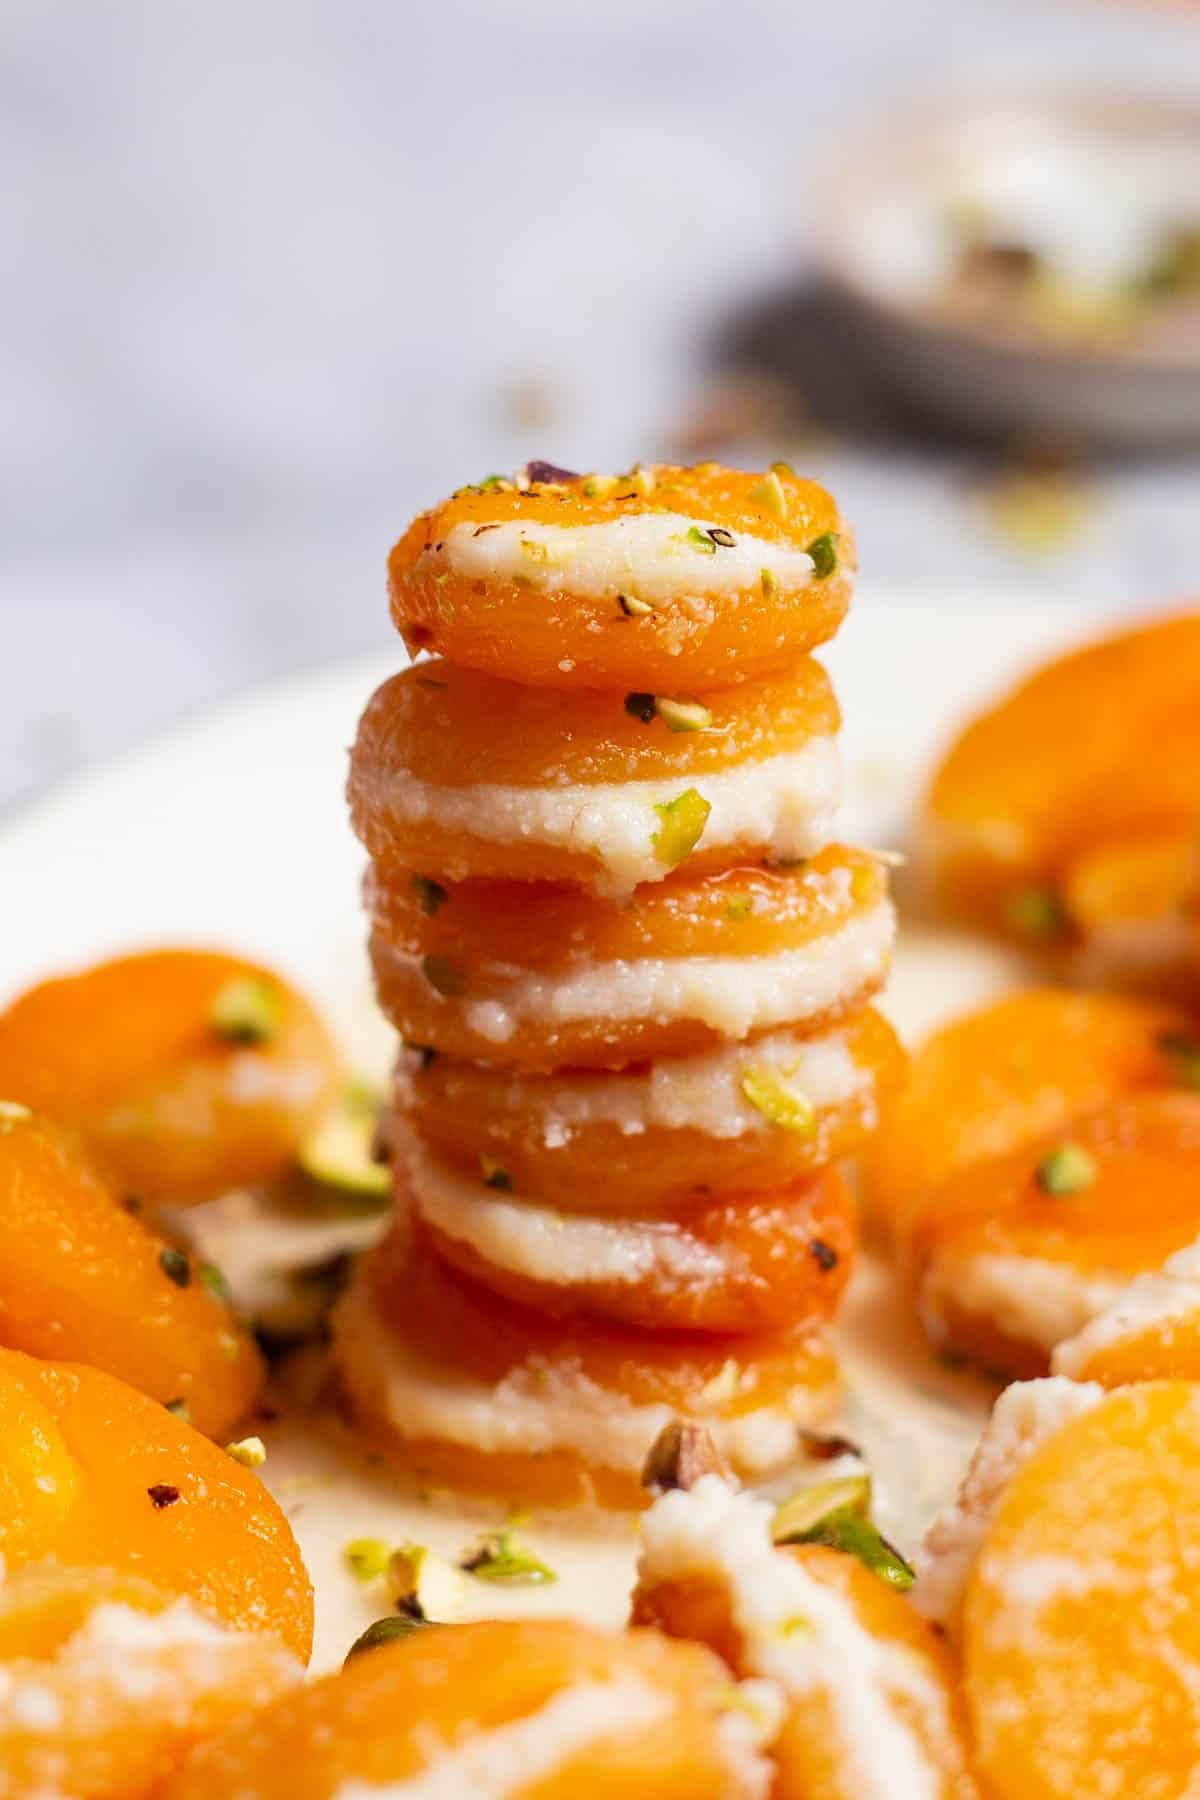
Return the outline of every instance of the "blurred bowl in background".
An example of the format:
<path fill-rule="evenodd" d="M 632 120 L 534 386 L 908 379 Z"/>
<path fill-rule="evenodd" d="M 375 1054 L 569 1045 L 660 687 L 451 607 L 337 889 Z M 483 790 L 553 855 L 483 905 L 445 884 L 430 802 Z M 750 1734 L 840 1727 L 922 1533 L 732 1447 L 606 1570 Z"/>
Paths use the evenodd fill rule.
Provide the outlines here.
<path fill-rule="evenodd" d="M 981 435 L 1042 436 L 1103 449 L 1159 449 L 1200 443 L 1200 107 L 1179 98 L 1109 92 L 1051 91 L 999 97 L 942 100 L 893 117 L 850 146 L 828 174 L 819 226 L 824 273 L 855 323 L 882 376 L 922 408 Z"/>

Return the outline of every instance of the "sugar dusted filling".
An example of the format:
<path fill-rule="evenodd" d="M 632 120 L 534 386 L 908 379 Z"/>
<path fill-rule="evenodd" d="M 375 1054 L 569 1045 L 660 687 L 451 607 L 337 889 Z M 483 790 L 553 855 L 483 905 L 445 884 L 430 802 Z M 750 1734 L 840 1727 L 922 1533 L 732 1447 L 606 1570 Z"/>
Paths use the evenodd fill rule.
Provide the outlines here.
<path fill-rule="evenodd" d="M 1051 1362 L 1055 1373 L 1074 1378 L 1086 1373 L 1093 1357 L 1126 1340 L 1169 1327 L 1175 1321 L 1200 1314 L 1200 1241 L 1173 1254 L 1159 1271 L 1139 1275 L 1114 1294 L 1110 1302 L 1074 1334 L 1057 1345 Z"/>
<path fill-rule="evenodd" d="M 800 748 L 702 773 L 616 783 L 569 783 L 531 787 L 483 783 L 460 787 L 427 782 L 401 768 L 381 779 L 380 802 L 394 818 L 411 825 L 429 824 L 495 844 L 534 844 L 594 859 L 597 885 L 613 895 L 628 895 L 638 883 L 661 881 L 671 870 L 656 855 L 654 840 L 663 823 L 655 808 L 669 803 L 693 786 L 711 808 L 698 845 L 702 850 L 747 848 L 781 861 L 810 856 L 830 841 L 840 786 L 840 764 L 834 737 L 817 735 Z"/>
<path fill-rule="evenodd" d="M 545 591 L 561 591 L 596 599 L 626 594 L 654 605 L 686 606 L 688 600 L 762 591 L 764 570 L 788 593 L 805 588 L 813 581 L 814 563 L 805 550 L 741 532 L 728 533 L 734 542 L 714 545 L 706 536 L 700 543 L 690 533 L 706 534 L 713 522 L 665 512 L 635 514 L 609 521 L 569 526 L 514 520 L 497 524 L 480 533 L 470 521 L 454 525 L 444 537 L 440 557 L 450 571 L 467 579 L 517 581 Z"/>
<path fill-rule="evenodd" d="M 1101 1272 L 1086 1274 L 1069 1264 L 1031 1256 L 979 1252 L 974 1254 L 947 1254 L 937 1257 L 928 1269 L 920 1289 L 920 1310 L 928 1332 L 935 1342 L 946 1339 L 946 1317 L 967 1315 L 985 1321 L 1014 1340 L 1050 1353 L 1061 1340 L 1071 1337 L 1119 1294 L 1125 1284 L 1121 1277 Z"/>

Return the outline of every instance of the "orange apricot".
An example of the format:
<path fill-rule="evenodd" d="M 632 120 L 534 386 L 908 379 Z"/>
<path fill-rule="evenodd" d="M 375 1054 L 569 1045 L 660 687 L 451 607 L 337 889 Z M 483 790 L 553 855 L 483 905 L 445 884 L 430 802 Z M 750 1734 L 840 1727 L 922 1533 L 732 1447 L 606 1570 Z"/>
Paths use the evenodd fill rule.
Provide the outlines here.
<path fill-rule="evenodd" d="M 77 1130 L 127 1193 L 149 1203 L 191 1204 L 235 1187 L 265 1182 L 283 1172 L 331 1095 L 337 1061 L 329 1037 L 309 1001 L 274 972 L 222 952 L 162 950 L 125 956 L 29 989 L 0 1014 L 0 1096 L 24 1104 Z"/>
<path fill-rule="evenodd" d="M 926 803 L 925 826 L 940 891 L 949 906 L 994 928 L 1027 934 L 1052 929 L 1058 916 L 1057 890 L 1065 870 L 1096 846 L 1146 834 L 1191 830 L 1200 812 L 1200 613 L 1183 613 L 1119 632 L 1051 661 L 969 725 L 936 771 Z"/>
<path fill-rule="evenodd" d="M 625 907 L 564 885 L 472 881 L 444 886 L 408 871 L 377 868 L 367 880 L 367 900 L 374 927 L 371 954 L 380 1004 L 406 1040 L 461 1058 L 527 1069 L 618 1067 L 655 1057 L 685 1055 L 780 1024 L 810 1033 L 861 1007 L 886 979 L 894 927 L 883 866 L 868 854 L 833 845 L 794 869 L 736 868 L 708 878 L 682 875 L 639 889 Z"/>
<path fill-rule="evenodd" d="M 513 483 L 494 478 L 420 514 L 393 550 L 388 564 L 392 615 L 411 651 L 432 650 L 466 666 L 535 687 L 706 688 L 758 676 L 833 636 L 847 611 L 855 564 L 854 541 L 828 492 L 779 463 L 764 476 L 709 464 L 647 466 L 630 477 L 580 476 L 558 470 L 547 480 L 535 463 Z"/>
<path fill-rule="evenodd" d="M 350 1793 L 415 1789 L 458 1795 L 500 1791 L 513 1800 L 595 1800 L 635 1792 L 652 1800 L 750 1800 L 764 1791 L 765 1774 L 744 1717 L 737 1729 L 737 1694 L 720 1662 L 698 1646 L 669 1643 L 648 1632 L 609 1634 L 566 1620 L 491 1620 L 424 1631 L 402 1642 L 355 1655 L 343 1670 L 284 1697 L 194 1752 L 180 1776 L 165 1788 L 162 1800 L 197 1800 L 235 1793 L 243 1800 L 333 1800 Z"/>
<path fill-rule="evenodd" d="M 965 1687 L 980 1777 L 995 1800 L 1071 1800 L 1086 1792 L 1122 1797 L 1182 1797 L 1195 1791 L 1200 1766 L 1195 1727 L 1195 1670 L 1200 1664 L 1200 1614 L 1195 1605 L 1195 1571 L 1200 1559 L 1200 1389 L 1191 1383 L 1166 1382 L 1128 1388 L 1107 1397 L 1051 1435 L 1017 1471 L 1005 1492 L 969 1580 L 964 1609 Z"/>
<path fill-rule="evenodd" d="M 908 1256 L 926 1326 L 937 1341 L 1013 1375 L 1044 1372 L 1055 1344 L 1077 1331 L 1137 1273 L 1153 1269 L 1200 1234 L 1200 1191 L 1195 1180 L 1200 1150 L 1200 1094 L 1145 1093 L 1124 1098 L 1072 1122 L 1068 1135 L 1056 1133 L 962 1169 L 940 1186 L 922 1209 L 908 1243 Z"/>
<path fill-rule="evenodd" d="M 168 1594 L 189 1597 L 200 1608 L 239 1630 L 270 1632 L 306 1661 L 312 1644 L 312 1589 L 287 1519 L 258 1478 L 163 1407 L 106 1373 L 76 1365 L 43 1362 L 15 1351 L 0 1349 L 0 1555 L 10 1570 L 51 1557 L 71 1566 L 137 1574 Z"/>
<path fill-rule="evenodd" d="M 19 1107 L 0 1105 L 0 1345 L 39 1357 L 85 1363 L 116 1376 L 162 1403 L 176 1402 L 205 1435 L 227 1438 L 260 1396 L 266 1370 L 253 1342 L 231 1311 L 218 1271 L 193 1261 L 129 1212 L 69 1134 Z"/>
<path fill-rule="evenodd" d="M 1134 983 L 1171 995 L 1190 979 L 1193 987 L 1200 975 L 1200 833 L 1193 831 L 1127 839 L 1101 845 L 1072 862 L 1060 884 L 1063 910 L 1083 948 L 1082 974 L 1096 983 Z"/>
<path fill-rule="evenodd" d="M 945 1178 L 980 1158 L 1006 1153 L 1065 1127 L 1075 1117 L 1127 1094 L 1188 1085 L 1187 1061 L 1174 1049 L 1192 1030 L 1187 1016 L 1175 1008 L 1109 995 L 1088 995 L 1047 988 L 1018 992 L 952 1021 L 929 1037 L 912 1057 L 907 1084 L 889 1108 L 867 1154 L 864 1185 L 870 1207 L 887 1230 L 902 1244 L 915 1218 Z"/>
<path fill-rule="evenodd" d="M 408 1175 L 409 1192 L 434 1248 L 448 1262 L 493 1292 L 548 1314 L 602 1319 L 643 1328 L 748 1334 L 831 1319 L 849 1275 L 855 1246 L 854 1204 L 844 1180 L 828 1168 L 789 1188 L 766 1194 L 736 1194 L 698 1203 L 674 1217 L 602 1219 L 583 1217 L 516 1197 L 478 1181 L 467 1183 L 427 1158 L 418 1158 Z"/>
<path fill-rule="evenodd" d="M 633 1606 L 634 1623 L 659 1627 L 674 1637 L 694 1637 L 716 1649 L 740 1677 L 767 1677 L 781 1687 L 785 1703 L 782 1729 L 773 1749 L 778 1800 L 884 1800 L 895 1793 L 923 1793 L 940 1800 L 978 1800 L 969 1765 L 966 1725 L 953 1660 L 934 1632 L 897 1593 L 855 1558 L 820 1545 L 777 1547 L 771 1543 L 771 1508 L 710 1475 L 655 1502 L 643 1522 L 643 1545 Z"/>
<path fill-rule="evenodd" d="M 692 1058 L 667 1058 L 620 1073 L 566 1070 L 556 1075 L 527 1075 L 420 1053 L 403 1057 L 397 1077 L 396 1114 L 436 1156 L 467 1176 L 500 1168 L 519 1195 L 548 1202 L 561 1210 L 610 1216 L 669 1217 L 712 1196 L 787 1187 L 826 1165 L 854 1154 L 870 1136 L 883 1105 L 901 1083 L 905 1060 L 893 1030 L 881 1015 L 870 1009 L 816 1039 L 781 1031 Z"/>
<path fill-rule="evenodd" d="M 705 1422 L 736 1467 L 760 1472 L 794 1455 L 796 1426 L 822 1422 L 837 1400 L 837 1368 L 817 1332 L 807 1324 L 750 1337 L 635 1328 L 576 1318 L 553 1318 L 492 1293 L 431 1255 L 427 1243 L 398 1225 L 362 1262 L 333 1316 L 335 1356 L 342 1386 L 357 1421 L 385 1452 L 423 1481 L 533 1504 L 638 1507 L 646 1502 L 639 1478 L 644 1456 L 663 1425 L 676 1413 Z"/>
<path fill-rule="evenodd" d="M 539 690 L 442 662 L 421 663 L 387 680 L 366 705 L 352 753 L 348 789 L 353 827 L 374 858 L 439 879 L 564 880 L 612 894 L 628 895 L 639 882 L 658 882 L 686 860 L 689 873 L 768 856 L 778 861 L 810 855 L 828 841 L 839 786 L 835 735 L 841 718 L 827 676 L 818 664 L 804 657 L 781 674 L 710 692 L 689 710 L 653 694 Z"/>
<path fill-rule="evenodd" d="M 1160 1269 L 1137 1275 L 1074 1335 L 1056 1345 L 1051 1363 L 1055 1373 L 1079 1382 L 1096 1382 L 1108 1388 L 1161 1379 L 1200 1380 L 1200 1253 L 1195 1240 L 1168 1257 Z"/>
<path fill-rule="evenodd" d="M 0 1792 L 13 1797 L 70 1794 L 74 1800 L 152 1800 L 192 1746 L 270 1702 L 299 1679 L 301 1666 L 270 1635 L 227 1631 L 199 1612 L 188 1598 L 174 1599 L 139 1577 L 103 1569 L 76 1569 L 44 1562 L 12 1572 L 0 1585 Z"/>

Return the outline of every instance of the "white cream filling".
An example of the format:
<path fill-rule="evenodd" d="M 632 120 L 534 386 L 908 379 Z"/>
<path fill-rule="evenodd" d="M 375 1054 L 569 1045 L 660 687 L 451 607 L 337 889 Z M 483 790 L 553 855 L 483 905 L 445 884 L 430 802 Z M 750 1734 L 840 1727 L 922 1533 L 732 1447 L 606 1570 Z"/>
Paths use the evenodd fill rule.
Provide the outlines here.
<path fill-rule="evenodd" d="M 740 1081 L 748 1067 L 772 1069 L 792 1094 L 807 1101 L 820 1113 L 870 1091 L 873 1076 L 852 1055 L 844 1029 L 809 1040 L 787 1030 L 755 1038 L 752 1044 L 728 1046 L 693 1057 L 663 1058 L 637 1074 L 617 1072 L 528 1078 L 512 1076 L 497 1095 L 497 1112 L 535 1122 L 546 1148 L 564 1148 L 577 1134 L 610 1124 L 626 1137 L 658 1130 L 694 1130 L 716 1140 L 766 1135 L 779 1129 L 745 1097 Z M 446 1072 L 444 1092 L 448 1103 L 470 1104 L 470 1088 L 465 1095 L 456 1086 L 453 1072 Z M 402 1075 L 398 1079 L 398 1099 L 403 1106 L 413 1100 Z"/>
<path fill-rule="evenodd" d="M 453 525 L 443 540 L 440 555 L 453 573 L 473 580 L 517 580 L 547 591 L 563 591 L 592 599 L 628 595 L 650 602 L 686 607 L 688 601 L 762 589 L 763 570 L 769 571 L 786 594 L 811 584 L 815 565 L 806 551 L 739 531 L 730 532 L 733 544 L 699 544 L 688 536 L 691 531 L 707 532 L 714 522 L 666 512 L 635 514 L 610 521 L 568 526 L 513 519 L 482 530 L 468 521 Z"/>
<path fill-rule="evenodd" d="M 955 1738 L 945 1695 L 910 1653 L 867 1632 L 843 1596 L 815 1580 L 799 1562 L 774 1548 L 771 1539 L 772 1507 L 736 1491 L 717 1476 L 703 1476 L 690 1490 L 664 1494 L 644 1516 L 638 1578 L 646 1592 L 668 1582 L 717 1579 L 728 1595 L 733 1623 L 741 1643 L 741 1669 L 776 1681 L 799 1706 L 818 1693 L 829 1708 L 844 1765 L 844 1788 L 862 1800 L 936 1800 L 945 1790 L 942 1777 L 896 1703 L 900 1699 L 915 1707 L 928 1723 L 930 1737 L 953 1753 Z"/>
<path fill-rule="evenodd" d="M 481 1731 L 456 1746 L 438 1750 L 419 1773 L 382 1784 L 353 1779 L 338 1786 L 336 1800 L 496 1800 L 521 1792 L 543 1781 L 593 1743 L 657 1725 L 667 1717 L 673 1704 L 669 1695 L 630 1675 L 607 1682 L 583 1682 L 556 1693 L 534 1712 L 510 1723 Z"/>
<path fill-rule="evenodd" d="M 956 1313 L 987 1321 L 1012 1338 L 1049 1354 L 1061 1341 L 1074 1335 L 1119 1294 L 1126 1283 L 1121 1277 L 1106 1273 L 1085 1274 L 1068 1263 L 1030 1256 L 982 1253 L 940 1255 L 930 1266 L 920 1286 L 920 1314 L 930 1336 L 936 1343 L 946 1340 L 946 1318 Z"/>
<path fill-rule="evenodd" d="M 799 1023 L 852 997 L 885 973 L 895 933 L 895 914 L 889 901 L 883 902 L 805 945 L 759 957 L 730 956 L 651 958 L 586 965 L 561 974 L 526 974 L 509 983 L 502 995 L 466 1002 L 464 1010 L 468 1027 L 491 1043 L 506 1043 L 525 1021 L 547 1026 L 583 1020 L 651 1020 L 660 1024 L 693 1019 L 730 1038 L 777 1025 Z"/>
<path fill-rule="evenodd" d="M 380 1316 L 362 1282 L 352 1284 L 335 1313 L 335 1334 L 343 1349 L 340 1365 L 343 1377 L 367 1411 L 391 1424 L 403 1437 L 441 1439 L 491 1454 L 532 1454 L 571 1450 L 591 1465 L 638 1476 L 653 1440 L 680 1412 L 667 1404 L 638 1404 L 578 1373 L 528 1362 L 494 1386 L 452 1374 L 416 1358 Z M 731 1465 L 747 1475 L 760 1474 L 788 1460 L 796 1451 L 796 1427 L 819 1424 L 829 1417 L 838 1396 L 834 1382 L 821 1388 L 795 1388 L 786 1402 L 730 1418 L 707 1417 L 701 1409 L 689 1415 L 702 1421 Z M 714 1407 L 736 1396 L 740 1371 L 730 1362 L 727 1380 L 710 1382 Z M 370 1370 L 370 1389 L 363 1387 L 366 1369 Z"/>
<path fill-rule="evenodd" d="M 631 1284 L 651 1282 L 666 1291 L 719 1282 L 742 1259 L 723 1254 L 677 1226 L 660 1221 L 613 1221 L 570 1214 L 532 1202 L 513 1200 L 479 1182 L 467 1180 L 412 1143 L 407 1153 L 412 1196 L 418 1212 L 432 1227 L 472 1249 L 492 1266 L 556 1287 L 598 1283 Z"/>
<path fill-rule="evenodd" d="M 1098 1384 L 1049 1378 L 1012 1384 L 998 1397 L 955 1501 L 932 1520 L 915 1560 L 917 1580 L 910 1597 L 919 1611 L 928 1618 L 953 1628 L 957 1621 L 968 1578 L 1003 1496 L 1016 1472 L 1041 1444 L 1068 1422 L 1094 1407 L 1105 1395 Z"/>
<path fill-rule="evenodd" d="M 595 858 L 603 875 L 605 891 L 625 896 L 639 883 L 661 881 L 671 870 L 655 853 L 654 841 L 664 822 L 655 809 L 694 787 L 711 808 L 697 847 L 706 850 L 747 848 L 783 861 L 812 855 L 830 841 L 840 790 L 840 763 L 835 737 L 818 735 L 798 749 L 717 769 L 616 783 L 569 783 L 536 787 L 483 783 L 457 787 L 425 781 L 401 768 L 381 777 L 378 803 L 396 819 L 410 825 L 430 824 L 495 844 L 533 844 Z"/>
<path fill-rule="evenodd" d="M 1137 1276 L 1073 1336 L 1057 1344 L 1051 1361 L 1056 1374 L 1074 1377 L 1087 1368 L 1093 1356 L 1124 1340 L 1200 1313 L 1200 1241 L 1173 1254 L 1161 1270 Z"/>

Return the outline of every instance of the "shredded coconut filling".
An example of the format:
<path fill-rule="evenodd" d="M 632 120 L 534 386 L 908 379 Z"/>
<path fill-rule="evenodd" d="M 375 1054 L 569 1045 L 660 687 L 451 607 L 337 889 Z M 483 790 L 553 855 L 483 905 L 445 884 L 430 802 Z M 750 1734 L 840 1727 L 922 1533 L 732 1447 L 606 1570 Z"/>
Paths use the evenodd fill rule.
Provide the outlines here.
<path fill-rule="evenodd" d="M 1012 1338 L 1050 1353 L 1059 1342 L 1072 1336 L 1119 1294 L 1124 1284 L 1121 1277 L 1106 1272 L 1083 1273 L 1068 1263 L 1030 1256 L 979 1252 L 974 1254 L 949 1254 L 938 1257 L 930 1266 L 920 1286 L 920 1311 L 928 1333 L 935 1342 L 945 1339 L 945 1318 L 963 1314 L 986 1321 Z"/>
<path fill-rule="evenodd" d="M 1200 1241 L 1173 1254 L 1158 1271 L 1137 1276 L 1075 1334 L 1056 1345 L 1051 1364 L 1057 1375 L 1074 1376 L 1086 1370 L 1094 1356 L 1123 1341 L 1136 1338 L 1144 1333 L 1200 1314 Z"/>

